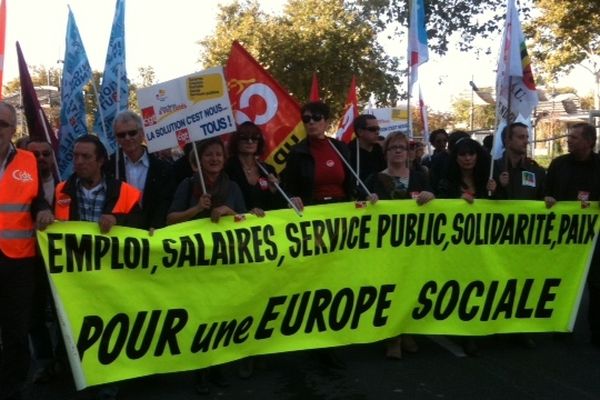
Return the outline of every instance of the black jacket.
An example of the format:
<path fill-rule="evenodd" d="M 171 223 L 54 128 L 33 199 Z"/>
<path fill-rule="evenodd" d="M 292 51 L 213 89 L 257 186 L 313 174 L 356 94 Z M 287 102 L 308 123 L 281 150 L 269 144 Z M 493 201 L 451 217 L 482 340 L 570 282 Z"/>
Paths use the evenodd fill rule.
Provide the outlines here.
<path fill-rule="evenodd" d="M 503 157 L 494 161 L 494 178 L 497 183 L 496 198 L 501 199 L 540 200 L 544 199 L 545 170 L 534 161 L 525 157 L 517 166 L 512 166 L 504 153 Z M 509 175 L 509 184 L 505 187 L 501 187 L 499 179 L 499 175 L 506 171 Z"/>
<path fill-rule="evenodd" d="M 176 189 L 172 166 L 168 163 L 159 159 L 154 154 L 148 154 L 149 160 L 149 167 L 143 192 L 142 203 L 142 216 L 143 220 L 141 228 L 160 228 L 166 226 L 166 216 L 172 200 L 173 195 Z M 126 182 L 125 166 L 123 153 L 119 149 L 119 179 Z M 111 178 L 115 178 L 115 155 L 113 155 L 110 160 L 107 167 L 107 176 Z"/>
<path fill-rule="evenodd" d="M 309 149 L 308 139 L 304 139 L 292 147 L 286 161 L 286 165 L 281 174 L 281 179 L 287 194 L 291 197 L 300 197 L 305 205 L 315 204 L 315 200 L 313 197 L 314 188 L 315 168 L 314 159 Z M 348 201 L 354 198 L 355 184 L 355 180 L 352 174 L 344 164 L 345 173 L 344 190 Z M 349 160 L 349 148 L 342 142 L 336 139 L 328 138 L 340 152 L 347 162 Z"/>

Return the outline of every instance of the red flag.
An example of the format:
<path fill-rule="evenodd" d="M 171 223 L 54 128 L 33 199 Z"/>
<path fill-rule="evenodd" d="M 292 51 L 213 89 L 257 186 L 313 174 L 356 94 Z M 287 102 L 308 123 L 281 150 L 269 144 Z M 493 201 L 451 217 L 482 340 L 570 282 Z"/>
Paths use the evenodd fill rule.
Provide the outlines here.
<path fill-rule="evenodd" d="M 18 41 L 16 44 L 17 50 L 21 89 L 23 109 L 27 121 L 29 136 L 34 139 L 50 143 L 56 154 L 58 143 L 55 133 L 44 112 L 39 102 L 25 61 Z"/>
<path fill-rule="evenodd" d="M 279 171 L 283 169 L 290 148 L 307 136 L 301 121 L 300 106 L 258 62 L 236 41 L 234 41 L 225 69 L 225 74 L 231 103 L 235 119 L 238 125 L 246 121 L 251 121 L 261 128 L 265 136 L 266 144 L 264 159 Z"/>
<path fill-rule="evenodd" d="M 354 136 L 355 133 L 353 124 L 354 120 L 358 115 L 358 105 L 356 93 L 356 85 L 355 76 L 353 76 L 348 93 L 343 115 L 336 133 L 336 138 L 346 143 L 350 142 Z"/>
<path fill-rule="evenodd" d="M 309 101 L 313 102 L 314 101 L 320 101 L 319 88 L 318 80 L 316 72 L 314 72 L 312 78 L 311 89 L 309 99 Z"/>
<path fill-rule="evenodd" d="M 5 2 L 6 1 L 2 0 L 0 4 L 0 99 L 2 99 L 3 70 L 5 50 L 5 43 L 6 21 L 6 7 Z"/>

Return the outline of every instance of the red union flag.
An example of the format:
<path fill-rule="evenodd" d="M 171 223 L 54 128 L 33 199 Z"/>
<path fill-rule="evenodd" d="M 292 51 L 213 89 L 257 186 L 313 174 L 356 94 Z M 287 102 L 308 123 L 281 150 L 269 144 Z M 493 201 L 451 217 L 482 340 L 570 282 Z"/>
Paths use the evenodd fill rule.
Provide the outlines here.
<path fill-rule="evenodd" d="M 225 74 L 231 103 L 235 120 L 238 125 L 247 121 L 251 121 L 261 128 L 265 136 L 266 146 L 264 154 L 265 161 L 273 165 L 278 172 L 283 169 L 289 149 L 306 136 L 300 116 L 300 105 L 279 84 L 238 42 L 234 41 L 225 69 Z"/>
<path fill-rule="evenodd" d="M 355 134 L 354 129 L 354 120 L 358 115 L 358 103 L 356 93 L 356 84 L 355 75 L 352 78 L 350 87 L 348 93 L 343 115 L 336 133 L 336 138 L 346 143 L 350 142 Z"/>

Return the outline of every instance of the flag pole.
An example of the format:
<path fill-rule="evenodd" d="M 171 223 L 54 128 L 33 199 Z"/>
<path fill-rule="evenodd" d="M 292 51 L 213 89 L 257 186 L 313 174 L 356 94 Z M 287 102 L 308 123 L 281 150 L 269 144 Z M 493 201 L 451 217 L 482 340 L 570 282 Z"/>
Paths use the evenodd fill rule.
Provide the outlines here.
<path fill-rule="evenodd" d="M 200 182 L 203 194 L 207 194 L 207 192 L 205 182 L 203 177 L 201 165 L 197 149 L 196 143 L 194 140 L 192 143 L 194 155 L 196 160 L 196 164 L 198 171 Z"/>
<path fill-rule="evenodd" d="M 331 146 L 340 158 L 344 164 L 350 171 L 357 180 L 357 181 L 363 189 L 367 195 L 367 196 L 371 196 L 372 194 L 368 189 L 346 159 L 343 156 L 331 140 L 327 139 L 327 140 Z"/>
<path fill-rule="evenodd" d="M 279 192 L 285 199 L 292 209 L 295 211 L 297 215 L 301 217 L 303 216 L 301 212 L 291 200 L 291 199 L 280 186 L 277 182 L 273 182 L 274 185 Z M 268 176 L 271 175 L 263 165 L 262 165 L 258 159 L 254 159 L 258 167 L 264 174 Z"/>
<path fill-rule="evenodd" d="M 52 142 L 44 118 L 43 110 L 40 107 L 38 110 L 38 114 L 44 130 L 45 136 L 47 141 L 50 145 L 52 148 Z M 54 173 L 56 174 L 56 178 L 60 181 L 60 174 L 54 149 L 52 149 L 52 156 L 54 164 Z"/>

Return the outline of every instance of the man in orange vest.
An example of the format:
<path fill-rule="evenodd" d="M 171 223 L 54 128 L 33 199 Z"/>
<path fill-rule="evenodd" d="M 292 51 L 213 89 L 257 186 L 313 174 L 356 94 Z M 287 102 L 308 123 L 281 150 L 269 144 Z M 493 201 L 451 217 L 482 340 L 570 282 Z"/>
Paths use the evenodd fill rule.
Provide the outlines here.
<path fill-rule="evenodd" d="M 35 156 L 28 152 L 15 148 L 11 141 L 16 131 L 16 111 L 12 105 L 0 101 L 0 329 L 2 341 L 2 348 L 0 364 L 0 400 L 12 400 L 21 398 L 21 389 L 27 378 L 30 358 L 28 342 L 28 334 L 33 293 L 36 249 L 35 228 L 43 229 L 54 220 L 50 207 L 45 199 L 38 172 Z"/>
<path fill-rule="evenodd" d="M 139 190 L 127 183 L 105 176 L 103 168 L 108 159 L 106 149 L 97 136 L 87 135 L 75 139 L 73 154 L 74 172 L 69 179 L 58 184 L 55 193 L 55 213 L 56 219 L 66 221 L 79 221 L 98 222 L 101 233 L 108 233 L 114 225 L 120 225 L 139 228 L 143 227 L 143 216 L 139 205 L 142 194 Z M 104 400 L 112 400 L 117 398 L 118 387 L 113 384 L 99 386 L 96 398 Z"/>
<path fill-rule="evenodd" d="M 86 135 L 75 139 L 73 154 L 74 172 L 69 179 L 58 184 L 55 191 L 55 213 L 56 219 L 66 221 L 79 221 L 98 222 L 102 233 L 108 233 L 114 224 L 133 227 L 142 227 L 142 218 L 139 203 L 141 196 L 141 192 L 129 184 L 104 176 L 103 167 L 108 158 L 106 149 L 96 135 Z"/>

